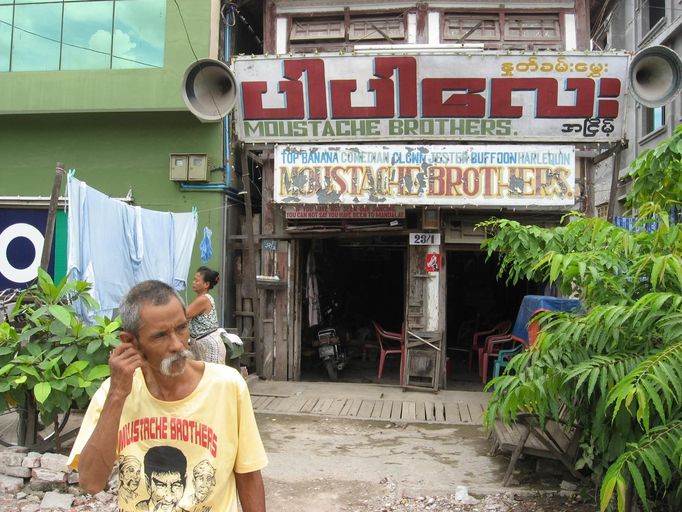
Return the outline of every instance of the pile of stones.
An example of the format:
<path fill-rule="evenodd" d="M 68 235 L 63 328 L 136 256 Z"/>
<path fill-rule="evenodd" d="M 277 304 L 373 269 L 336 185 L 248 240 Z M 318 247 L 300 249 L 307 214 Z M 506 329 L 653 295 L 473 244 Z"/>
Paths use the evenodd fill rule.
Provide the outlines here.
<path fill-rule="evenodd" d="M 20 490 L 27 482 L 35 489 L 43 489 L 63 485 L 78 484 L 78 474 L 70 469 L 67 464 L 67 457 L 59 454 L 30 452 L 24 447 L 17 446 L 3 448 L 0 452 L 0 490 Z"/>
<path fill-rule="evenodd" d="M 102 492 L 95 496 L 85 496 L 78 487 L 78 473 L 71 470 L 67 464 L 67 457 L 59 454 L 30 452 L 25 447 L 10 447 L 0 449 L 0 510 L 7 512 L 85 511 L 94 510 L 101 512 L 116 510 L 115 501 L 115 492 L 118 482 L 116 475 L 111 481 L 107 491 Z"/>

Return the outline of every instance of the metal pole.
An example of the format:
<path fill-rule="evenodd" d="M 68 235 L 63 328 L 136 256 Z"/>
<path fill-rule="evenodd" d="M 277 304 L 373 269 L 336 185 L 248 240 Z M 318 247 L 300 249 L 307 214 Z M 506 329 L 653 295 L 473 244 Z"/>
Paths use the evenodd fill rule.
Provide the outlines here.
<path fill-rule="evenodd" d="M 613 223 L 615 216 L 615 211 L 617 199 L 618 182 L 620 167 L 621 151 L 616 151 L 613 157 L 612 166 L 612 174 L 608 206 L 607 217 L 608 221 Z"/>
<path fill-rule="evenodd" d="M 41 268 L 46 271 L 48 267 L 50 258 L 54 233 L 55 221 L 61 184 L 64 173 L 63 163 L 57 161 L 52 191 L 51 193 L 46 226 L 45 232 L 43 249 L 41 259 Z"/>

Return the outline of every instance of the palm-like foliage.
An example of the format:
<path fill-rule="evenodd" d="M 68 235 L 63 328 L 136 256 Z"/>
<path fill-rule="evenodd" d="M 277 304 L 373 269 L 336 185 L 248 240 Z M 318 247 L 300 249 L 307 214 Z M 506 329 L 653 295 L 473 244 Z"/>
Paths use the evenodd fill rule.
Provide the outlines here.
<path fill-rule="evenodd" d="M 682 508 L 682 226 L 670 220 L 668 212 L 682 200 L 682 126 L 673 137 L 655 149 L 642 155 L 633 165 L 635 179 L 629 201 L 638 211 L 642 225 L 656 217 L 659 227 L 649 234 L 645 229 L 632 233 L 599 219 L 579 217 L 565 226 L 549 229 L 521 225 L 511 220 L 494 220 L 481 224 L 492 236 L 483 244 L 489 255 L 496 252 L 500 257 L 500 274 L 512 282 L 522 279 L 553 282 L 565 293 L 579 296 L 585 307 L 581 313 L 545 313 L 540 320 L 542 330 L 535 346 L 512 359 L 505 374 L 489 384 L 494 390 L 486 415 L 489 425 L 496 416 L 510 421 L 520 412 L 532 411 L 542 417 L 558 419 L 559 408 L 566 404 L 572 417 L 584 427 L 578 467 L 591 469 L 602 479 L 600 506 L 605 511 L 614 501 L 620 512 L 626 509 L 631 489 L 647 511 L 653 501 L 662 498 Z"/>

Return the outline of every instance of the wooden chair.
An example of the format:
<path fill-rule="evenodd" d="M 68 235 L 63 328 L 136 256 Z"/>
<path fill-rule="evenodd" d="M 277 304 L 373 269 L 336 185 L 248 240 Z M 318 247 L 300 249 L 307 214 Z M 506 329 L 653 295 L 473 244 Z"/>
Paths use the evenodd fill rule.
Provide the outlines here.
<path fill-rule="evenodd" d="M 578 481 L 585 478 L 575 469 L 575 462 L 582 430 L 578 425 L 569 425 L 563 418 L 558 421 L 548 419 L 543 428 L 537 417 L 531 414 L 522 414 L 517 417 L 517 421 L 510 425 L 505 423 L 500 420 L 496 420 L 494 434 L 495 438 L 492 452 L 493 456 L 499 451 L 506 451 L 511 452 L 511 457 L 502 485 L 507 486 L 510 480 L 517 461 L 522 454 L 560 461 Z"/>
<path fill-rule="evenodd" d="M 378 374 L 378 379 L 379 381 L 382 377 L 385 359 L 388 355 L 395 354 L 400 354 L 401 359 L 400 370 L 400 384 L 403 385 L 403 373 L 405 357 L 405 346 L 403 332 L 399 333 L 386 331 L 375 321 L 372 321 L 375 331 L 380 350 L 380 354 Z"/>

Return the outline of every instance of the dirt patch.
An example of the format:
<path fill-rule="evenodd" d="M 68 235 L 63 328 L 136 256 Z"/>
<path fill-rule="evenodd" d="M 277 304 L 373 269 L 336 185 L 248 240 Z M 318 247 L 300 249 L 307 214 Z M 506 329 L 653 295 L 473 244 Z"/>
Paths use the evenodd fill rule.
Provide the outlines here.
<path fill-rule="evenodd" d="M 559 491 L 559 484 L 564 477 L 560 471 L 552 476 L 546 470 L 542 479 L 534 471 L 535 461 L 525 461 L 519 466 L 524 473 L 515 475 L 524 485 L 503 490 L 500 484 L 509 459 L 503 456 L 490 457 L 487 436 L 480 427 L 418 424 L 399 424 L 382 421 L 365 421 L 306 416 L 264 415 L 258 414 L 257 418 L 270 463 L 264 471 L 268 508 L 275 511 L 283 510 L 345 512 L 403 512 L 423 510 L 442 511 L 500 512 L 515 510 L 529 512 L 574 510 L 580 512 L 595 510 L 593 505 L 582 506 L 570 497 L 537 496 L 538 492 Z M 464 505 L 456 501 L 454 495 L 457 486 L 466 486 L 469 494 L 480 500 L 479 504 Z"/>
<path fill-rule="evenodd" d="M 401 497 L 391 492 L 380 501 L 367 505 L 366 508 L 353 509 L 357 512 L 500 512 L 593 512 L 596 508 L 592 501 L 586 502 L 577 497 L 572 497 L 540 494 L 536 495 L 523 496 L 510 492 L 504 493 L 498 493 L 481 497 L 476 504 L 463 504 L 455 495 L 439 496 L 433 496 Z"/>

